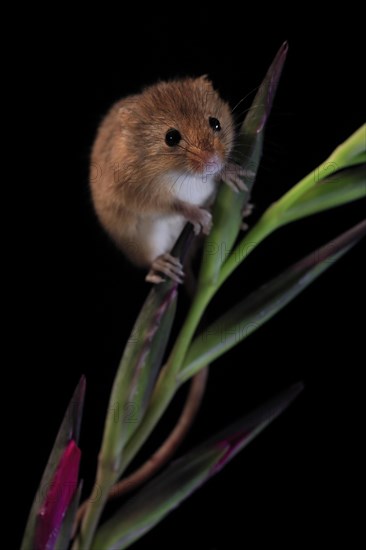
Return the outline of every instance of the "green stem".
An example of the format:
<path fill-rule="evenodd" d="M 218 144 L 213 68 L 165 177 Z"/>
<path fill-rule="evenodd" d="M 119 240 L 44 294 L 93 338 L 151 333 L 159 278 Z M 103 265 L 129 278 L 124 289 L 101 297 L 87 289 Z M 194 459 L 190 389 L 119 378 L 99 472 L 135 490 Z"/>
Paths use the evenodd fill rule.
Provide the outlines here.
<path fill-rule="evenodd" d="M 278 203 L 274 203 L 263 215 L 257 223 L 234 249 L 226 261 L 221 270 L 217 286 L 220 287 L 223 283 L 237 267 L 266 237 L 281 225 L 276 207 Z"/>
<path fill-rule="evenodd" d="M 103 467 L 99 464 L 96 481 L 91 495 L 88 504 L 82 524 L 80 532 L 72 547 L 72 550 L 89 550 L 93 541 L 94 535 L 99 523 L 100 518 L 104 509 L 110 491 L 117 479 L 117 474 L 107 466 Z"/>

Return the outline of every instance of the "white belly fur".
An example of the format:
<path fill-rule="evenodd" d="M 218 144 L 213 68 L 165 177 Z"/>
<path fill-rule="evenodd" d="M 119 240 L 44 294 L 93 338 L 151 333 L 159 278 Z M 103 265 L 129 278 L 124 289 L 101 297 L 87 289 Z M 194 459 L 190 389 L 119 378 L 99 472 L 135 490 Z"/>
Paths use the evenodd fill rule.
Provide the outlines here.
<path fill-rule="evenodd" d="M 217 181 L 213 174 L 190 176 L 190 175 L 173 172 L 168 175 L 168 185 L 170 185 L 172 193 L 181 200 L 199 206 L 203 206 L 209 202 L 209 200 L 213 195 L 217 186 Z"/>
<path fill-rule="evenodd" d="M 161 216 L 147 217 L 141 222 L 140 228 L 148 244 L 148 248 L 152 255 L 150 259 L 151 262 L 164 253 L 170 252 L 173 246 L 187 221 L 183 216 L 176 214 L 170 214 Z M 169 184 L 174 195 L 181 200 L 197 206 L 204 206 L 208 204 L 213 197 L 217 186 L 216 179 L 212 176 L 197 176 L 193 177 L 176 173 L 169 174 Z"/>
<path fill-rule="evenodd" d="M 170 252 L 172 248 L 187 221 L 181 215 L 166 215 L 160 217 L 152 218 L 148 218 L 143 221 L 143 232 L 146 237 L 148 246 L 149 254 L 151 254 L 150 263 L 159 256 L 167 252 Z"/>

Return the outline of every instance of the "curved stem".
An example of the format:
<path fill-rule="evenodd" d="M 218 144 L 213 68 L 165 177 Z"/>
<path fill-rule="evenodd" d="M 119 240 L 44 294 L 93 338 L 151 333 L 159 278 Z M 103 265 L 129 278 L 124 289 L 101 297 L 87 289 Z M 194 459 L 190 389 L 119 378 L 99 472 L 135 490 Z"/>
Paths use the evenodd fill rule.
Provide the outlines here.
<path fill-rule="evenodd" d="M 114 485 L 108 495 L 108 500 L 117 498 L 137 488 L 151 477 L 166 464 L 176 451 L 186 435 L 192 424 L 201 404 L 205 391 L 208 375 L 208 367 L 202 370 L 193 378 L 183 410 L 175 427 L 168 437 L 153 455 L 139 468 L 131 474 Z M 79 507 L 76 517 L 73 530 L 74 537 L 78 527 L 86 512 L 88 505 L 88 499 Z"/>
<path fill-rule="evenodd" d="M 198 411 L 204 395 L 208 374 L 208 368 L 206 367 L 197 374 L 192 380 L 188 397 L 180 417 L 174 429 L 158 450 L 152 455 L 150 459 L 137 470 L 130 475 L 113 486 L 110 496 L 115 498 L 135 489 L 159 470 L 171 457 L 175 452 L 189 430 Z"/>

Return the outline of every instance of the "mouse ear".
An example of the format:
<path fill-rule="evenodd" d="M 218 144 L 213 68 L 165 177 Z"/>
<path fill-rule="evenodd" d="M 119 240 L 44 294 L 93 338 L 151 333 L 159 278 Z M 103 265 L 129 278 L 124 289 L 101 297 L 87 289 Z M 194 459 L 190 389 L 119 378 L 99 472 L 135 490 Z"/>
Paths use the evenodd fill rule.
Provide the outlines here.
<path fill-rule="evenodd" d="M 212 85 L 212 82 L 209 77 L 208 74 L 203 74 L 205 75 L 201 75 L 199 78 L 200 81 L 206 84 L 208 84 Z"/>
<path fill-rule="evenodd" d="M 126 119 L 126 115 L 127 117 L 135 112 L 135 104 L 136 102 L 131 98 L 125 98 L 121 103 L 118 109 L 118 114 L 119 118 L 120 118 Z"/>
<path fill-rule="evenodd" d="M 202 86 L 203 85 L 208 91 L 212 92 L 214 89 L 213 84 L 208 75 L 206 74 L 204 74 L 197 78 L 197 81 L 200 86 Z"/>

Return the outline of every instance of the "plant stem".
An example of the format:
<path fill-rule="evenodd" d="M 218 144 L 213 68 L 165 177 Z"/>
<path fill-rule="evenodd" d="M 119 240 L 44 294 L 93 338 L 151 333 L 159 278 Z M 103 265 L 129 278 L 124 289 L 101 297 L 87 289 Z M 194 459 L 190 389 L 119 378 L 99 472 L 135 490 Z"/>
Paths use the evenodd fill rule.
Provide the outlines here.
<path fill-rule="evenodd" d="M 257 223 L 234 249 L 229 256 L 221 270 L 217 286 L 220 287 L 223 283 L 245 258 L 271 233 L 278 227 L 280 226 L 279 218 L 277 215 L 276 202 L 263 215 Z"/>
<path fill-rule="evenodd" d="M 72 550 L 89 550 L 93 541 L 93 538 L 101 516 L 108 498 L 109 492 L 117 478 L 116 472 L 106 465 L 103 467 L 99 464 L 97 476 L 93 490 L 85 513 L 80 532 L 72 547 Z"/>

